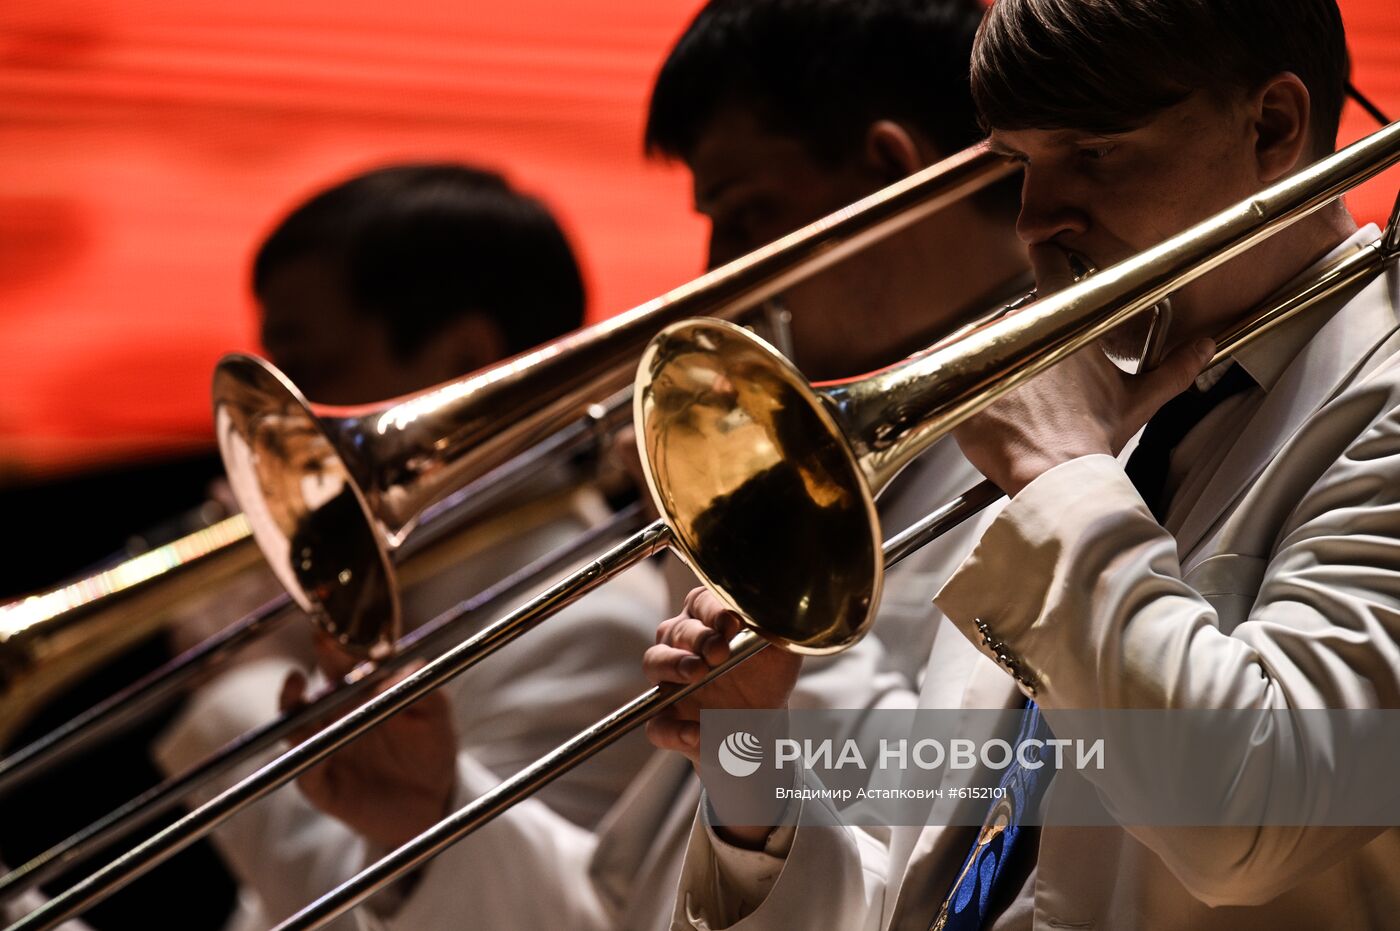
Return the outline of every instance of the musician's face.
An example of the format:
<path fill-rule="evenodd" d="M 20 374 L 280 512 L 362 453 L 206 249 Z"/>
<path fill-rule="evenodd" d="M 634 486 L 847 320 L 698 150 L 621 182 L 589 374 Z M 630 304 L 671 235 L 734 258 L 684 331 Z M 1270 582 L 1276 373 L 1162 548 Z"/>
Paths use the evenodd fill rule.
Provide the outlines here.
<path fill-rule="evenodd" d="M 928 146 L 904 128 L 882 123 L 872 127 L 863 152 L 835 163 L 816 158 L 806 144 L 791 136 L 765 129 L 755 114 L 742 108 L 728 108 L 713 116 L 687 162 L 693 174 L 695 209 L 710 221 L 707 264 L 712 269 L 750 252 L 867 195 L 937 158 Z M 957 291 L 971 276 L 965 263 L 943 262 L 951 247 L 948 240 L 967 236 L 969 224 L 989 222 L 961 211 L 950 211 L 930 218 L 787 289 L 780 298 L 791 314 L 796 361 L 810 378 L 846 376 L 892 360 L 922 342 L 924 335 L 949 328 L 965 295 Z"/>
<path fill-rule="evenodd" d="M 1057 274 L 1066 254 L 1082 255 L 1100 270 L 1149 247 L 1259 190 L 1265 185 L 1259 174 L 1254 128 L 1246 108 L 1198 94 L 1163 111 L 1136 130 L 1108 136 L 1070 130 L 993 131 L 991 145 L 1026 165 L 1018 233 L 1031 248 L 1038 280 Z M 1248 299 L 1248 262 L 1233 262 L 1173 297 L 1174 311 L 1181 325 L 1173 328 L 1174 335 L 1215 308 Z"/>
<path fill-rule="evenodd" d="M 820 164 L 798 139 L 764 130 L 752 114 L 744 110 L 723 110 L 711 123 L 691 159 L 695 209 L 710 221 L 707 266 L 713 269 L 762 246 L 869 193 L 876 181 L 858 166 Z"/>
<path fill-rule="evenodd" d="M 271 274 L 258 297 L 262 312 L 261 342 L 267 354 L 313 402 L 344 405 L 374 402 L 421 389 L 450 376 L 426 360 L 400 359 L 392 351 L 387 330 L 381 322 L 355 311 L 338 274 L 331 265 L 314 257 L 290 261 Z"/>

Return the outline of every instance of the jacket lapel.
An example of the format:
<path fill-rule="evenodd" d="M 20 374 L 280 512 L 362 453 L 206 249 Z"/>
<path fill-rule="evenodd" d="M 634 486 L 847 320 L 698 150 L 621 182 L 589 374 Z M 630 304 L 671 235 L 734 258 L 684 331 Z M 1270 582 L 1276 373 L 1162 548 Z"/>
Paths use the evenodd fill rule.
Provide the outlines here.
<path fill-rule="evenodd" d="M 1291 436 L 1315 413 L 1363 370 L 1367 362 L 1382 352 L 1397 332 L 1397 302 L 1395 291 L 1400 279 L 1393 267 L 1336 300 L 1345 301 L 1287 367 L 1237 438 L 1216 474 L 1191 507 L 1175 535 L 1185 572 L 1204 554 L 1195 553 L 1204 538 Z"/>

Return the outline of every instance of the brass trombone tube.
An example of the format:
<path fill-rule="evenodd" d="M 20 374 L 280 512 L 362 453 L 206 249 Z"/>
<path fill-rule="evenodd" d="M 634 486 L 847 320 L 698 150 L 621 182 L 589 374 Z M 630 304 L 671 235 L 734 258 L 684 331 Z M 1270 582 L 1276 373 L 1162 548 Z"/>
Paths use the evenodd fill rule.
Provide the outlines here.
<path fill-rule="evenodd" d="M 284 593 L 276 596 L 216 634 L 29 744 L 0 760 L 0 795 L 72 756 L 75 751 L 90 749 L 93 742 L 106 739 L 160 707 L 168 700 L 189 686 L 211 666 L 290 616 L 282 611 L 292 605 L 291 597 Z"/>
<path fill-rule="evenodd" d="M 412 422 L 427 408 L 430 420 L 448 409 L 453 424 L 442 460 L 432 463 L 437 476 L 432 482 L 398 487 L 402 492 L 382 509 L 382 521 L 391 532 L 400 532 L 442 495 L 444 487 L 456 487 L 544 439 L 579 416 L 599 393 L 616 391 L 630 383 L 636 358 L 664 322 L 695 316 L 732 317 L 1019 169 L 1015 164 L 979 145 L 935 164 L 650 301 L 517 358 L 405 401 L 386 411 L 375 410 L 374 421 Z M 501 411 L 510 411 L 511 423 L 503 431 L 500 422 Z M 448 407 L 454 398 L 469 399 L 469 407 Z M 544 372 L 560 373 L 544 383 Z"/>
<path fill-rule="evenodd" d="M 670 545 L 670 533 L 660 521 L 653 522 L 575 573 L 554 584 L 534 599 L 432 660 L 428 664 L 271 761 L 261 769 L 124 854 L 12 925 L 12 930 L 53 927 L 77 915 L 96 902 L 204 836 L 226 820 L 311 767 L 352 740 L 445 683 L 618 574 Z"/>
<path fill-rule="evenodd" d="M 731 643 L 731 657 L 710 672 L 701 680 L 688 685 L 652 687 L 412 840 L 387 855 L 275 927 L 274 931 L 302 931 L 324 925 L 438 854 L 680 700 L 771 645 L 751 630 L 744 630 Z M 966 521 L 999 497 L 1001 493 L 986 481 L 964 495 L 918 521 L 883 544 L 886 564 L 892 566 L 922 546 Z"/>
<path fill-rule="evenodd" d="M 226 356 L 214 374 L 214 421 L 231 485 L 274 572 L 304 608 L 319 607 L 324 627 L 346 647 L 373 656 L 393 641 L 399 608 L 391 556 L 426 511 L 447 495 L 569 424 L 595 400 L 626 385 L 648 340 L 665 325 L 700 314 L 730 319 L 851 254 L 1018 170 L 1013 163 L 978 146 L 951 157 L 655 299 L 521 355 L 419 393 L 369 406 L 331 407 L 311 404 L 284 376 L 263 362 L 246 356 Z"/>
<path fill-rule="evenodd" d="M 1148 249 L 931 352 L 863 378 L 823 387 L 822 391 L 851 443 L 871 488 L 877 490 L 931 442 L 1007 392 L 1165 298 L 1175 290 L 1227 262 L 1283 228 L 1328 205 L 1346 191 L 1400 162 L 1400 122 L 1396 122 Z"/>
<path fill-rule="evenodd" d="M 1386 234 L 1381 237 L 1334 261 L 1301 287 L 1279 296 L 1268 303 L 1263 310 L 1222 334 L 1216 341 L 1216 351 L 1206 368 L 1224 361 L 1244 346 L 1310 308 L 1359 281 L 1377 272 L 1400 255 L 1400 239 L 1391 240 Z M 1400 230 L 1400 200 L 1397 200 L 1397 210 L 1387 230 Z"/>
<path fill-rule="evenodd" d="M 919 450 L 1004 393 L 1190 281 L 1400 160 L 1400 124 L 1394 124 L 1142 254 L 909 362 L 857 382 L 844 383 L 845 396 L 824 388 L 824 396 L 833 401 L 866 399 L 869 405 L 845 407 L 840 418 L 869 484 L 877 491 Z M 11 927 L 15 929 L 47 927 L 80 913 L 90 903 L 209 831 L 235 812 L 340 747 L 348 740 L 476 662 L 475 649 L 513 638 L 553 602 L 577 596 L 628 565 L 673 543 L 671 531 L 659 521 L 575 577 L 563 580 L 529 606 L 458 647 L 293 750 Z M 905 403 L 901 409 L 884 408 L 885 422 L 870 415 L 886 391 Z M 636 324 L 638 309 L 618 322 L 622 328 Z"/>
<path fill-rule="evenodd" d="M 161 629 L 168 621 L 172 602 L 195 596 L 260 563 L 248 524 L 240 514 L 233 516 L 68 583 L 0 605 L 0 748 L 6 747 L 40 705 L 74 680 Z"/>

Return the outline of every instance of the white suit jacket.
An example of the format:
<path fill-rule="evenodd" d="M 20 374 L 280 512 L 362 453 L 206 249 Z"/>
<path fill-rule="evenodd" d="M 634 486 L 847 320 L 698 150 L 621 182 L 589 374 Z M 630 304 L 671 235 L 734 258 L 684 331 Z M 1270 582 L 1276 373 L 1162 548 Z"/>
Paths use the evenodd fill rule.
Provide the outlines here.
<path fill-rule="evenodd" d="M 568 928 L 572 931 L 653 931 L 667 926 L 701 788 L 687 761 L 678 754 L 657 752 L 594 832 L 571 824 L 539 801 L 526 801 L 425 866 L 412 890 L 390 915 L 360 909 L 366 928 L 418 931 L 441 929 L 501 929 Z M 913 679 L 933 641 L 928 602 L 976 539 L 977 527 L 972 523 L 910 557 L 890 574 L 872 635 L 844 654 L 806 663 L 791 701 L 794 707 L 909 707 L 915 696 Z M 951 440 L 938 445 L 905 473 L 879 502 L 886 537 L 920 517 L 929 506 L 964 490 L 980 478 Z M 494 782 L 490 774 L 463 768 L 462 800 L 478 795 Z M 950 637 L 962 643 L 961 659 L 981 660 L 949 627 Z M 636 667 L 641 653 L 627 657 Z"/>
<path fill-rule="evenodd" d="M 1069 708 L 1272 709 L 1400 707 L 1400 358 L 1400 274 L 1392 269 L 1270 335 L 1236 358 L 1264 389 L 1244 422 L 1204 423 L 1214 444 L 1207 469 L 1186 472 L 1164 530 L 1152 516 L 1116 460 L 1102 455 L 1075 460 L 1043 474 L 1006 506 L 938 596 L 937 605 L 984 661 L 944 684 L 932 677 L 943 637 L 936 644 L 921 703 L 930 707 L 1008 707 L 1026 700 L 1007 675 L 991 670 L 978 619 L 986 623 L 1004 656 L 1038 686 L 1035 696 L 1059 737 L 1055 711 Z M 1046 828 L 1041 833 L 1036 869 L 1021 901 L 1036 929 L 1255 929 L 1392 927 L 1400 908 L 1400 830 L 1376 828 Z M 674 920 L 675 928 L 927 929 L 972 841 L 971 830 L 930 827 L 871 831 L 799 827 L 786 850 L 752 853 L 745 869 L 699 818 L 692 836 Z M 1262 740 L 1230 762 L 1241 769 L 1291 757 Z M 1131 802 L 1107 794 L 1131 789 L 1098 787 L 1108 804 Z M 1316 784 L 1322 773 L 1286 782 Z M 1348 244 L 1375 238 L 1374 226 Z"/>

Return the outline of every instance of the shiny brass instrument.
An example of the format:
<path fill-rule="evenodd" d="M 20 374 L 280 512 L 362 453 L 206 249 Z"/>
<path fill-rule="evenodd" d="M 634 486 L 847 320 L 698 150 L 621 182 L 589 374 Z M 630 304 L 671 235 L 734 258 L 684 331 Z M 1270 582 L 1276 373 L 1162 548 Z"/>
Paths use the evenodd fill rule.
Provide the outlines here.
<path fill-rule="evenodd" d="M 1330 203 L 1343 192 L 1400 162 L 1400 122 L 1110 269 L 872 375 L 813 386 L 774 348 L 721 320 L 691 320 L 666 328 L 647 349 L 635 385 L 637 433 L 649 488 L 672 536 L 672 547 L 750 627 L 734 640 L 731 660 L 685 688 L 653 688 L 277 926 L 276 931 L 300 931 L 323 926 L 661 711 L 771 645 L 820 654 L 847 646 L 864 634 L 874 617 L 883 569 L 1001 495 L 985 481 L 881 547 L 873 499 L 913 457 L 993 400 L 1279 230 Z M 1285 291 L 1218 339 L 1213 365 L 1270 330 L 1400 258 L 1400 200 L 1383 236 Z M 781 542 L 761 530 L 778 519 L 783 529 Z M 802 551 L 806 540 L 819 541 L 821 552 Z"/>
<path fill-rule="evenodd" d="M 227 819 L 635 562 L 667 546 L 678 552 L 751 627 L 735 640 L 732 660 L 691 686 L 650 690 L 278 926 L 284 929 L 318 927 L 420 864 L 671 704 L 774 642 L 806 653 L 832 652 L 859 639 L 873 619 L 883 567 L 998 496 L 985 483 L 881 547 L 873 497 L 912 457 L 993 400 L 1275 232 L 1330 203 L 1347 190 L 1400 161 L 1400 126 L 1398 122 L 1119 265 L 871 376 L 813 387 L 772 348 L 723 322 L 686 320 L 672 324 L 648 347 L 635 383 L 634 410 L 648 483 L 665 520 L 642 531 L 325 729 L 18 923 L 10 931 L 52 927 L 205 834 Z M 267 497 L 273 558 L 322 558 L 292 543 L 325 501 L 351 494 L 357 515 L 369 523 L 396 512 L 354 483 L 354 465 L 330 464 L 277 441 L 278 424 L 306 433 L 307 417 L 273 396 L 269 418 L 250 406 L 231 409 L 226 422 L 235 440 L 233 464 L 248 471 L 241 488 Z M 1391 261 L 1396 256 L 1398 214 L 1386 236 L 1273 301 L 1257 321 L 1223 338 L 1222 354 Z M 295 580 L 308 602 L 325 594 L 307 581 L 338 583 L 325 603 L 354 605 L 393 597 L 388 582 L 370 580 L 376 598 L 357 599 L 363 578 L 337 579 L 332 561 Z M 449 415 L 441 448 L 418 435 L 416 410 L 407 407 L 404 416 L 362 420 L 392 450 L 396 430 L 414 438 L 410 449 L 440 448 L 452 458 L 459 434 Z M 529 401 L 518 386 L 506 393 L 525 407 L 507 407 L 512 423 L 558 411 L 584 377 L 579 375 Z M 740 508 L 775 490 L 786 506 L 782 541 L 755 534 Z M 825 549 L 796 576 L 774 566 L 772 550 L 804 537 L 831 544 L 834 534 L 848 535 L 835 552 Z M 398 501 L 419 504 L 438 493 L 431 480 L 442 472 L 429 461 L 393 473 L 410 479 Z M 453 411 L 454 398 L 471 408 L 492 387 L 490 379 L 444 388 L 432 410 Z M 737 264 L 759 267 L 787 247 L 812 251 L 804 230 Z M 548 353 L 494 377 L 550 369 Z M 728 305 L 744 296 L 726 291 L 722 301 L 679 295 L 688 302 Z M 316 495 L 293 487 L 308 470 Z M 626 334 L 638 319 L 624 314 L 617 331 Z M 752 581 L 763 569 L 775 572 L 762 587 Z M 709 279 L 732 287 L 724 268 Z M 273 496 L 291 488 L 291 504 Z"/>
<path fill-rule="evenodd" d="M 259 564 L 259 554 L 246 521 L 236 515 L 75 581 L 0 606 L 0 749 L 6 746 L 36 710 L 79 678 L 163 628 L 182 603 Z M 0 763 L 2 775 L 9 757 Z"/>
<path fill-rule="evenodd" d="M 142 640 L 170 627 L 195 606 L 206 608 L 212 593 L 224 590 L 247 571 L 267 572 L 244 514 L 237 514 L 57 588 L 0 606 L 0 748 L 4 748 L 38 709 L 71 684 Z M 107 739 L 188 688 L 224 660 L 283 621 L 294 601 L 281 593 L 196 646 L 41 737 L 0 757 L 0 793 L 31 779 L 98 740 Z M 469 485 L 443 497 L 422 519 L 423 528 L 405 551 L 420 551 L 440 565 L 446 554 L 460 549 L 460 532 L 474 535 L 476 522 L 526 482 L 607 437 L 625 421 L 631 396 L 619 396 L 592 407 L 583 418 Z M 0 879 L 0 901 L 6 896 L 7 886 Z M 428 566 L 413 570 L 421 577 Z"/>

